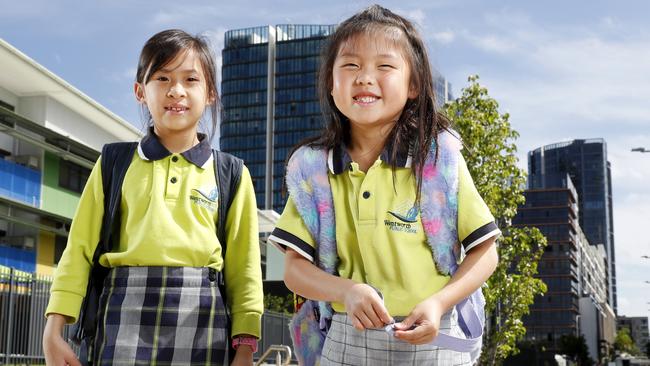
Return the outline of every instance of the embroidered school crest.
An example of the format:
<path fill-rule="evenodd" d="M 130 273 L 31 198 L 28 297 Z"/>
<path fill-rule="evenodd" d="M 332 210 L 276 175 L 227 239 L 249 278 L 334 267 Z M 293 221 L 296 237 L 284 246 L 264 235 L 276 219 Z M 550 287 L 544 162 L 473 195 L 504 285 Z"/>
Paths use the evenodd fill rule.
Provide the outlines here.
<path fill-rule="evenodd" d="M 407 202 L 401 205 L 397 209 L 387 212 L 403 222 L 408 223 L 413 223 L 417 222 L 417 218 L 419 213 L 419 209 L 417 205 L 411 204 Z"/>
<path fill-rule="evenodd" d="M 398 232 L 417 233 L 417 225 L 411 225 L 417 223 L 417 219 L 419 214 L 419 207 L 416 205 L 408 202 L 404 202 L 397 207 L 396 209 L 387 211 L 388 214 L 397 219 L 398 220 L 392 220 L 389 218 L 384 220 L 384 224 L 392 231 Z"/>
<path fill-rule="evenodd" d="M 209 187 L 193 188 L 190 196 L 190 200 L 194 203 L 211 211 L 216 211 L 217 207 L 218 195 L 218 188 L 215 186 L 207 186 Z"/>

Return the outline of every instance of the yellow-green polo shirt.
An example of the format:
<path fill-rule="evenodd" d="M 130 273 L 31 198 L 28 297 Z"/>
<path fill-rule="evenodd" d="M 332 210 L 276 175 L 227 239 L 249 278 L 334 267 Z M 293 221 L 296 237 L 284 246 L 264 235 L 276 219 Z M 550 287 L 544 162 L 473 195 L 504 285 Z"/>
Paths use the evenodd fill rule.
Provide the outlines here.
<path fill-rule="evenodd" d="M 406 215 L 416 199 L 415 181 L 410 168 L 410 158 L 398 155 L 394 186 L 392 168 L 387 162 L 390 155 L 385 151 L 365 174 L 343 148 L 334 148 L 329 153 L 329 177 L 334 203 L 337 247 L 339 260 L 338 271 L 339 276 L 371 285 L 381 291 L 388 311 L 393 316 L 407 316 L 419 302 L 440 290 L 449 281 L 450 277 L 441 275 L 436 270 L 431 251 L 427 243 L 419 215 L 415 219 Z M 464 160 L 460 160 L 459 167 L 458 217 L 458 238 L 467 252 L 490 237 L 500 233 L 488 208 L 476 190 Z M 283 250 L 289 247 L 313 262 L 316 244 L 299 214 L 291 197 L 288 201 L 274 231 L 269 239 Z M 345 312 L 345 306 L 340 303 L 333 303 L 334 311 Z"/>
<path fill-rule="evenodd" d="M 107 267 L 128 266 L 173 266 L 210 267 L 220 271 L 223 266 L 220 243 L 216 235 L 218 191 L 215 180 L 213 160 L 209 140 L 200 134 L 200 143 L 182 154 L 171 154 L 161 143 L 151 130 L 141 141 L 125 176 L 122 188 L 120 241 L 118 247 L 100 257 L 100 264 Z M 245 166 L 226 220 L 226 233 L 230 244 L 226 253 L 225 275 L 227 298 L 232 314 L 232 334 L 251 334 L 260 337 L 263 300 L 256 201 L 249 171 Z M 46 313 L 61 313 L 76 322 L 85 292 L 93 255 L 99 240 L 102 222 L 104 198 L 100 163 L 99 159 L 93 168 L 81 197 L 71 228 L 67 245 L 57 268 Z"/>

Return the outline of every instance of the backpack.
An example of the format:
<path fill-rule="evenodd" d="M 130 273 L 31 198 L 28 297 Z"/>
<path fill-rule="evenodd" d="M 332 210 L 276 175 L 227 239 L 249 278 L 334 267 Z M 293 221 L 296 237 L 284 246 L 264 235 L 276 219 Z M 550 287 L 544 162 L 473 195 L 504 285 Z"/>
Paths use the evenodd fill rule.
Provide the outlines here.
<path fill-rule="evenodd" d="M 78 321 L 73 330 L 72 341 L 80 346 L 79 360 L 84 363 L 88 360 L 88 350 L 93 346 L 99 310 L 99 299 L 103 289 L 103 282 L 110 269 L 99 265 L 99 256 L 111 251 L 113 243 L 119 243 L 121 190 L 125 176 L 138 144 L 137 142 L 119 142 L 104 145 L 101 155 L 101 167 L 104 196 L 104 213 L 99 242 L 93 256 L 93 264 L 89 277 L 86 293 L 80 311 Z M 227 244 L 225 232 L 227 213 L 239 184 L 243 167 L 243 161 L 229 154 L 213 149 L 213 157 L 215 178 L 216 184 L 219 190 L 217 236 L 222 246 L 222 257 L 225 258 Z M 225 282 L 223 271 L 216 273 L 224 304 L 227 304 Z M 226 305 L 227 324 L 226 331 L 229 340 L 230 322 L 230 315 Z M 235 351 L 231 349 L 226 351 L 226 364 L 228 359 L 228 354 Z"/>
<path fill-rule="evenodd" d="M 456 220 L 445 220 L 440 218 L 457 217 L 457 196 L 448 192 L 458 192 L 457 164 L 460 148 L 459 140 L 452 132 L 442 132 L 438 138 L 438 146 L 443 147 L 437 151 L 437 145 L 433 145 L 424 165 L 422 177 L 422 185 L 423 193 L 419 209 L 424 230 L 437 268 L 442 274 L 453 275 L 457 269 L 462 249 L 457 241 L 456 228 Z M 287 186 L 297 208 L 311 235 L 318 244 L 314 262 L 320 268 L 329 274 L 336 274 L 338 258 L 336 249 L 334 207 L 327 171 L 328 151 L 303 146 L 294 153 L 287 166 Z M 329 303 L 306 299 L 302 304 L 293 317 L 289 326 L 296 354 L 301 364 L 314 365 L 319 362 L 325 340 L 331 321 L 333 311 Z M 473 362 L 477 359 L 481 352 L 483 330 L 485 322 L 484 308 L 485 301 L 480 288 L 455 306 L 458 314 L 459 325 L 467 338 L 458 338 L 440 332 L 432 344 L 451 350 L 470 353 Z M 434 203 L 432 197 L 436 197 L 444 196 L 444 204 Z M 434 161 L 437 154 L 439 161 Z"/>

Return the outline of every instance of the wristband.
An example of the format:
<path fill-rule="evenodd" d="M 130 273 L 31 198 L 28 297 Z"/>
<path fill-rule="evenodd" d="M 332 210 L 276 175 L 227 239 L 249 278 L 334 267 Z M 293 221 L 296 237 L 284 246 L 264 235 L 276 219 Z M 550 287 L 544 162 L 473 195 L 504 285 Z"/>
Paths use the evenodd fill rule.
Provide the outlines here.
<path fill-rule="evenodd" d="M 236 350 L 241 345 L 246 345 L 251 347 L 253 353 L 255 353 L 257 350 L 258 343 L 256 338 L 252 337 L 234 337 L 232 341 L 232 347 Z"/>

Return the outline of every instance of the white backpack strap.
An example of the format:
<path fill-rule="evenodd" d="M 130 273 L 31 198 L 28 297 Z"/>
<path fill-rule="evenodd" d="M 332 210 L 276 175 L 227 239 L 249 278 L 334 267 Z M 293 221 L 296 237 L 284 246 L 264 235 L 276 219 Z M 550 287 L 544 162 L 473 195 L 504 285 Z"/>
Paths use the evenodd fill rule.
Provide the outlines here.
<path fill-rule="evenodd" d="M 453 336 L 440 332 L 437 337 L 433 340 L 431 344 L 443 348 L 461 352 L 472 352 L 478 348 L 479 350 L 482 344 L 483 328 L 482 323 L 477 313 L 474 305 L 470 299 L 466 298 L 455 306 L 457 312 L 459 324 L 463 323 L 468 331 L 467 338 L 462 338 Z"/>

